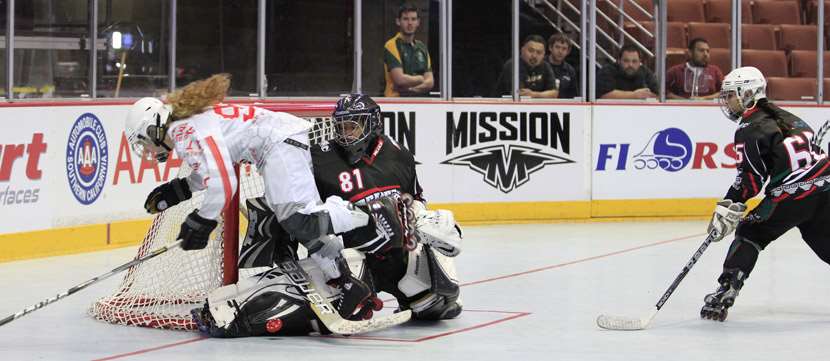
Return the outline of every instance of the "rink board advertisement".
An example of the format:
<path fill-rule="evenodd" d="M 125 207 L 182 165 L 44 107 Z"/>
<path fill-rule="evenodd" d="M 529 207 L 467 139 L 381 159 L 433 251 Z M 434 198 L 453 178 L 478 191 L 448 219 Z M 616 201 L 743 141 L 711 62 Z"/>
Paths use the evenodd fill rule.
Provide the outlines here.
<path fill-rule="evenodd" d="M 718 107 L 628 106 L 609 105 L 605 106 L 595 106 L 593 111 L 594 131 L 593 137 L 592 200 L 634 199 L 703 198 L 721 197 L 735 178 L 737 158 L 733 143 L 735 124 L 725 118 Z"/>
<path fill-rule="evenodd" d="M 583 106 L 471 104 L 382 104 L 387 133 L 414 152 L 418 167 L 419 180 L 429 201 L 440 203 L 587 201 L 590 197 L 588 160 L 589 130 L 588 108 Z"/>
<path fill-rule="evenodd" d="M 97 224 L 147 217 L 142 207 L 144 196 L 159 182 L 175 175 L 176 168 L 169 169 L 149 161 L 143 162 L 130 152 L 123 134 L 123 122 L 127 106 L 37 107 L 0 108 L 0 118 L 10 121 L 17 119 L 14 127 L 9 127 L 0 134 L 0 142 L 3 146 L 0 169 L 0 207 L 3 215 L 0 219 L 1 233 L 12 233 L 78 225 Z"/>
<path fill-rule="evenodd" d="M 419 179 L 429 200 L 438 203 L 467 203 L 589 201 L 589 173 L 588 108 L 575 106 L 536 105 L 458 104 L 437 103 L 433 104 L 383 104 L 385 131 L 403 145 L 413 150 L 418 162 Z M 0 108 L 1 119 L 25 119 L 1 134 L 0 181 L 1 233 L 12 233 L 149 218 L 142 206 L 146 196 L 154 187 L 177 176 L 182 161 L 174 156 L 164 165 L 132 154 L 122 129 L 128 105 L 97 105 L 88 106 L 12 107 Z"/>
<path fill-rule="evenodd" d="M 734 135 L 738 125 L 725 117 L 718 106 L 650 106 L 598 105 L 593 107 L 592 172 L 592 200 L 641 200 L 722 198 L 735 178 L 738 155 L 734 147 Z M 806 121 L 816 129 L 829 118 L 826 108 L 812 107 L 784 107 Z"/>

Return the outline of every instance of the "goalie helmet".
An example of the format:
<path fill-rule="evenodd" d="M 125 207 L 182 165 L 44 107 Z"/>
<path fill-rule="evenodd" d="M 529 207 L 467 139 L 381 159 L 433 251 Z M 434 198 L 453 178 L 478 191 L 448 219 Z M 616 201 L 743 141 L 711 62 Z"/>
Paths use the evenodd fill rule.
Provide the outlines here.
<path fill-rule="evenodd" d="M 167 125 L 171 117 L 172 112 L 169 105 L 165 105 L 161 100 L 150 97 L 145 97 L 135 102 L 131 107 L 128 113 L 125 124 L 125 133 L 128 140 L 134 153 L 140 157 L 144 156 L 145 150 L 150 153 L 160 162 L 166 161 L 172 149 L 164 142 L 166 137 Z"/>
<path fill-rule="evenodd" d="M 382 133 L 382 125 L 380 117 L 380 107 L 369 96 L 361 94 L 350 94 L 339 99 L 333 112 L 334 142 L 345 151 L 349 164 L 356 164 L 366 152 L 373 140 Z"/>
<path fill-rule="evenodd" d="M 754 67 L 742 67 L 733 70 L 724 78 L 719 100 L 721 108 L 726 117 L 733 121 L 738 121 L 742 116 L 745 111 L 754 107 L 760 99 L 766 98 L 766 81 L 761 71 Z"/>

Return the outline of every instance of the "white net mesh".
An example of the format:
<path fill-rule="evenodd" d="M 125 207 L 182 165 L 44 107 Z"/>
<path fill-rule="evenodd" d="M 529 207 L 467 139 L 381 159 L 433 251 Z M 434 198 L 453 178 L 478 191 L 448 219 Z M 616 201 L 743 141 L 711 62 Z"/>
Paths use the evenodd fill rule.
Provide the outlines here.
<path fill-rule="evenodd" d="M 112 295 L 99 299 L 90 307 L 89 312 L 93 317 L 110 323 L 157 328 L 192 330 L 197 327 L 190 317 L 190 309 L 201 307 L 209 292 L 225 284 L 236 282 L 236 260 L 241 240 L 226 239 L 234 232 L 226 232 L 226 224 L 239 224 L 240 213 L 244 214 L 245 199 L 263 196 L 264 188 L 263 180 L 252 165 L 243 164 L 240 168 L 239 201 L 236 207 L 228 207 L 204 250 L 184 251 L 179 248 L 172 249 L 157 257 L 130 268 L 126 273 L 119 287 Z M 188 214 L 202 202 L 203 192 L 198 192 L 190 199 L 156 216 L 139 249 L 137 258 L 175 240 L 181 224 Z M 315 123 L 311 136 L 312 143 L 318 143 L 332 138 L 331 118 L 313 116 L 307 119 Z M 184 163 L 178 177 L 185 177 L 190 170 Z"/>

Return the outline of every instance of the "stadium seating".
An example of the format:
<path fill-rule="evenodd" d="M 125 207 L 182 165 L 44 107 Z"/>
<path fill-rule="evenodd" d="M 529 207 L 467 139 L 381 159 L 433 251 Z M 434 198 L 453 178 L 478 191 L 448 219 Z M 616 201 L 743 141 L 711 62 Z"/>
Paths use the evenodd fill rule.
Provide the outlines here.
<path fill-rule="evenodd" d="M 742 50 L 741 54 L 742 60 L 742 65 L 747 66 L 756 66 L 766 77 L 786 77 L 788 72 L 787 68 L 787 59 L 784 52 L 771 50 Z"/>
<path fill-rule="evenodd" d="M 667 48 L 687 48 L 688 42 L 686 35 L 685 23 L 677 22 L 669 22 L 667 25 Z M 654 39 L 650 37 L 637 27 L 630 27 L 626 30 L 630 30 L 634 37 L 644 44 L 647 48 L 654 49 Z M 652 32 L 652 34 L 656 34 L 655 23 L 650 21 L 644 21 L 639 23 L 645 28 Z"/>
<path fill-rule="evenodd" d="M 731 34 L 730 25 L 727 23 L 710 23 L 690 22 L 688 25 L 688 36 L 689 40 L 696 38 L 702 38 L 707 40 L 711 48 L 722 48 L 729 49 L 731 46 Z"/>
<path fill-rule="evenodd" d="M 777 45 L 775 29 L 774 25 L 762 25 L 744 24 L 741 28 L 741 43 L 742 49 L 770 50 L 774 50 L 778 49 Z"/>
<path fill-rule="evenodd" d="M 789 73 L 791 77 L 817 77 L 817 52 L 810 50 L 796 50 L 789 53 L 790 71 Z"/>
<path fill-rule="evenodd" d="M 731 49 L 712 48 L 710 51 L 710 64 L 717 65 L 725 76 L 732 69 L 731 62 Z"/>
<path fill-rule="evenodd" d="M 703 2 L 699 0 L 672 0 L 667 2 L 667 17 L 669 22 L 701 22 L 705 21 L 705 15 Z"/>
<path fill-rule="evenodd" d="M 787 1 L 763 0 L 757 0 L 752 3 L 753 23 L 758 24 L 773 24 L 777 25 L 784 24 L 801 24 L 801 15 L 799 6 L 796 0 Z"/>
<path fill-rule="evenodd" d="M 731 23 L 732 4 L 732 0 L 707 0 L 705 6 L 706 21 L 714 23 Z M 741 10 L 742 14 L 742 23 L 752 23 L 751 1 L 742 1 L 742 6 Z"/>
<path fill-rule="evenodd" d="M 767 77 L 767 95 L 769 99 L 774 100 L 807 101 L 814 101 L 816 98 L 816 90 L 817 86 L 816 79 L 812 78 L 796 78 L 774 77 Z"/>
<path fill-rule="evenodd" d="M 780 25 L 780 40 L 777 49 L 790 51 L 795 50 L 817 50 L 817 41 L 818 37 L 817 32 L 817 27 L 814 25 Z"/>

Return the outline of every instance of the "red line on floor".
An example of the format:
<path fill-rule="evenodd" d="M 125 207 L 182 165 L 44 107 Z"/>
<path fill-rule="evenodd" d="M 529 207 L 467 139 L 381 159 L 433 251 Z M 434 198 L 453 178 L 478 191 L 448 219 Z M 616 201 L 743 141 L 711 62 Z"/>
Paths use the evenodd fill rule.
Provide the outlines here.
<path fill-rule="evenodd" d="M 521 272 L 465 283 L 461 286 L 467 286 L 496 281 L 548 270 L 616 255 L 687 239 L 694 237 L 701 237 L 706 234 L 701 233 L 692 235 L 684 236 L 662 241 L 647 244 L 622 250 L 563 263 L 543 267 Z M 522 312 L 518 313 L 506 311 L 481 311 L 465 310 L 465 312 L 494 312 L 511 313 L 511 316 L 458 330 L 450 331 L 440 334 L 428 336 L 414 340 L 373 337 L 350 336 L 351 339 L 406 342 L 420 342 L 458 333 L 464 332 L 496 324 L 529 315 L 529 312 Z M 197 338 L 128 353 L 92 360 L 99 361 L 112 360 L 145 353 L 186 344 L 201 341 L 208 338 L 201 336 Z"/>
<path fill-rule="evenodd" d="M 510 316 L 479 324 L 456 330 L 449 331 L 433 335 L 426 336 L 415 339 L 407 339 L 364 336 L 350 336 L 348 337 L 332 336 L 333 338 L 344 339 L 352 339 L 376 341 L 397 342 L 416 343 L 443 337 L 451 335 L 465 332 L 489 326 L 508 321 L 518 318 L 530 315 L 530 312 L 500 311 L 472 310 L 464 310 L 464 312 L 475 312 L 498 313 L 509 314 Z"/>
<path fill-rule="evenodd" d="M 209 338 L 203 336 L 199 336 L 199 337 L 178 342 L 140 350 L 128 353 L 121 354 L 93 360 L 91 361 L 100 361 L 113 360 L 141 354 L 182 345 L 202 341 Z"/>
<path fill-rule="evenodd" d="M 461 284 L 463 286 L 467 286 L 490 282 L 530 274 L 580 263 L 598 259 L 646 248 L 696 237 L 700 237 L 706 234 L 697 234 L 680 237 L 643 245 L 618 251 L 567 262 L 543 267 L 521 272 L 514 273 L 510 274 Z"/>

